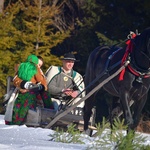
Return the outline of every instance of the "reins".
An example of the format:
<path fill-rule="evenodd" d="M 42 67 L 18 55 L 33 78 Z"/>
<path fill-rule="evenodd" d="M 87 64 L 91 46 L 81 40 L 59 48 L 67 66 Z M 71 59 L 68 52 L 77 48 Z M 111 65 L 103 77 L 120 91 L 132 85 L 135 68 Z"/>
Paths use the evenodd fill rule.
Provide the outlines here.
<path fill-rule="evenodd" d="M 73 101 L 77 98 L 84 92 L 97 82 L 100 80 L 98 79 L 101 79 L 104 75 L 108 75 L 108 72 L 111 71 L 116 67 L 121 64 L 121 61 L 118 62 L 114 64 L 114 65 L 109 68 L 108 69 L 108 65 L 106 65 L 104 71 L 92 81 L 89 85 L 85 87 L 85 89 L 74 98 L 73 98 L 66 103 L 62 108 L 63 110 L 68 106 L 73 103 Z M 128 61 L 126 61 L 124 65 L 125 65 L 126 68 L 126 64 L 129 64 L 130 63 L 129 59 Z M 109 77 L 108 78 L 112 76 L 113 75 L 109 75 Z M 108 64 L 108 62 L 105 63 Z M 90 97 L 92 95 L 91 93 Z M 120 68 L 122 68 L 121 66 Z"/>

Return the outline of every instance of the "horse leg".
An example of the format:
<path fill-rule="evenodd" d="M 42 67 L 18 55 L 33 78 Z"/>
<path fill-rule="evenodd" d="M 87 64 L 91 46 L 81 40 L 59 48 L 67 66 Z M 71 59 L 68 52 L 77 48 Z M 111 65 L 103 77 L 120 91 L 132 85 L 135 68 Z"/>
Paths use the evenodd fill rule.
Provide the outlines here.
<path fill-rule="evenodd" d="M 121 104 L 117 102 L 121 100 L 117 97 L 113 96 L 111 102 L 109 102 L 109 118 L 111 129 L 112 127 L 115 116 L 116 118 L 119 111 L 120 105 Z"/>
<path fill-rule="evenodd" d="M 125 122 L 128 126 L 128 131 L 131 130 L 131 126 L 133 125 L 133 120 L 130 108 L 129 103 L 129 93 L 127 91 L 123 90 L 121 90 L 125 92 L 121 94 L 120 98 L 122 106 L 125 119 Z"/>
<path fill-rule="evenodd" d="M 138 101 L 135 100 L 134 108 L 134 112 L 133 117 L 134 123 L 132 127 L 132 129 L 135 129 L 137 127 L 140 120 L 140 116 L 143 108 L 147 100 L 147 94 L 146 94 Z"/>
<path fill-rule="evenodd" d="M 88 126 L 90 118 L 92 113 L 92 109 L 94 105 L 94 99 L 92 95 L 90 98 L 85 101 L 84 110 L 83 116 L 84 120 L 84 130 L 89 136 L 88 130 Z"/>

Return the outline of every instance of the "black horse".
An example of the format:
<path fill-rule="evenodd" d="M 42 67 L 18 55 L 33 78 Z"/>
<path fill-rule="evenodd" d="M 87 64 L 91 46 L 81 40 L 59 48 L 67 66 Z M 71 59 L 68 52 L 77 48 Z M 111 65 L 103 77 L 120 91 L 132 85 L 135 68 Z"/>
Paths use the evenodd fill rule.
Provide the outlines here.
<path fill-rule="evenodd" d="M 133 34 L 131 38 L 127 41 L 125 47 L 120 47 L 114 46 L 110 47 L 106 46 L 98 47 L 90 54 L 87 64 L 85 78 L 85 84 L 87 88 L 86 90 L 87 94 L 95 87 L 114 73 L 128 60 L 130 62 L 129 65 L 116 76 L 103 86 L 103 89 L 112 95 L 119 98 L 122 108 L 126 124 L 128 124 L 128 129 L 134 130 L 137 126 L 139 122 L 141 112 L 146 102 L 148 93 L 150 86 L 150 28 L 146 28 L 140 35 Z M 89 121 L 92 111 L 91 111 L 93 106 L 96 93 L 90 97 L 85 101 L 84 112 L 84 128 L 85 132 L 88 128 Z M 132 107 L 132 112 L 129 105 L 130 100 L 134 100 L 134 103 Z M 99 80 L 97 82 L 93 82 L 95 78 Z"/>

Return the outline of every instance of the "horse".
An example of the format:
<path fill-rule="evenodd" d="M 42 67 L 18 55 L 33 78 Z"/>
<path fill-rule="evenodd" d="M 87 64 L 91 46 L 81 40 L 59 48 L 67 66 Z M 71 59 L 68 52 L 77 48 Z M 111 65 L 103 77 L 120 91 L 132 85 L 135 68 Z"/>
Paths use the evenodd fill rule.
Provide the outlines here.
<path fill-rule="evenodd" d="M 138 125 L 140 118 L 141 113 L 144 106 L 147 100 L 147 97 L 150 86 L 150 27 L 144 30 L 141 34 L 133 34 L 130 37 L 122 47 L 117 45 L 111 46 L 106 46 L 108 45 L 96 47 L 90 54 L 87 63 L 85 73 L 85 82 L 86 92 L 87 95 L 92 89 L 98 85 L 103 81 L 109 77 L 128 61 L 128 65 L 117 75 L 101 87 L 113 97 L 117 97 L 120 101 L 121 105 L 121 109 L 122 109 L 125 122 L 128 126 L 127 131 L 131 130 L 135 130 Z M 92 111 L 93 106 L 95 103 L 95 96 L 101 88 L 86 100 L 83 112 L 84 126 L 84 131 L 87 131 L 90 118 Z M 134 102 L 131 109 L 129 104 L 132 99 Z"/>

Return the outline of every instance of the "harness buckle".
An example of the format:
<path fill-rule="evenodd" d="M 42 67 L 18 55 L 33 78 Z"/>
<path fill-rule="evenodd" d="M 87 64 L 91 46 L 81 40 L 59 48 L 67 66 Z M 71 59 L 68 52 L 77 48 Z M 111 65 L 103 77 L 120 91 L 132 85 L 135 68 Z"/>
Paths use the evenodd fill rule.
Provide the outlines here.
<path fill-rule="evenodd" d="M 140 75 L 136 80 L 138 83 L 143 83 L 142 78 Z"/>

